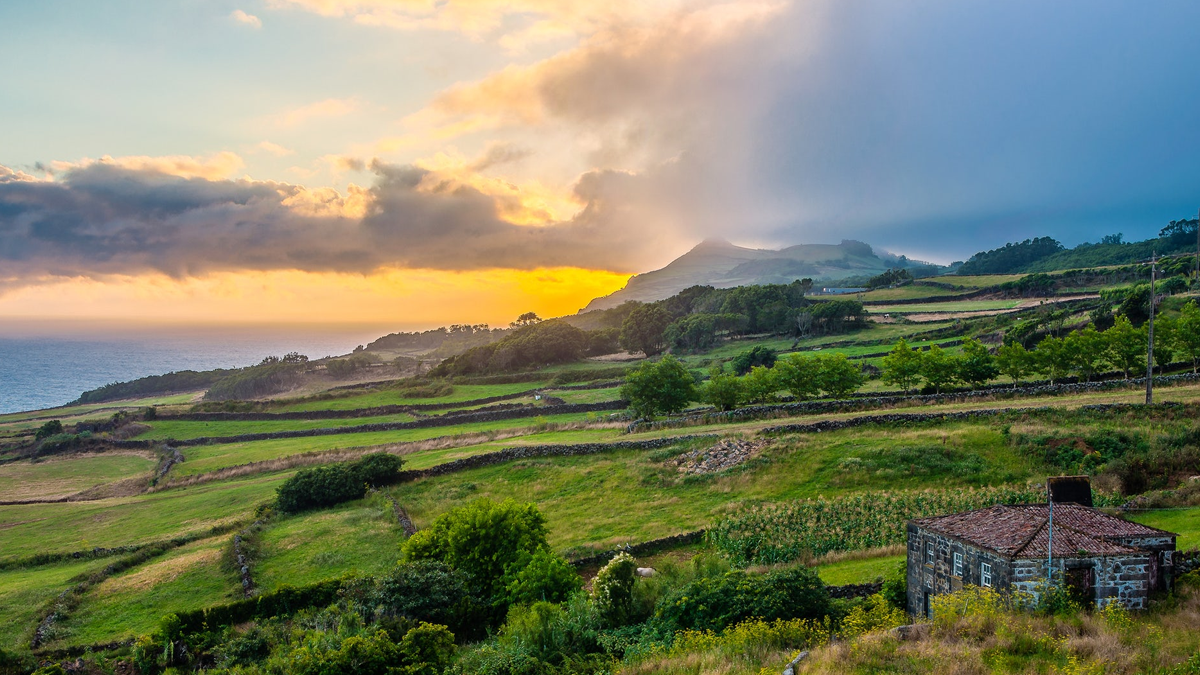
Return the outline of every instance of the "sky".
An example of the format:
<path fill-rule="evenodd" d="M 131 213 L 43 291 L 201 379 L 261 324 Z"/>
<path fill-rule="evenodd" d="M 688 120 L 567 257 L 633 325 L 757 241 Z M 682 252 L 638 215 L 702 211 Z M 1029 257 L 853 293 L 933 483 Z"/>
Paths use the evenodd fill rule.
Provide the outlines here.
<path fill-rule="evenodd" d="M 1070 246 L 1121 231 L 1129 241 L 1152 236 L 1170 220 L 1195 216 L 1200 200 L 1200 6 L 1194 2 L 859 0 L 804 1 L 559 0 L 53 0 L 0 4 L 0 42 L 6 49 L 0 74 L 0 321 L 104 320 L 108 322 L 377 324 L 405 330 L 465 322 L 504 325 L 523 311 L 563 315 L 621 287 L 632 274 L 660 267 L 709 236 L 769 248 L 854 238 L 909 257 L 945 263 L 1022 238 L 1051 235 Z"/>

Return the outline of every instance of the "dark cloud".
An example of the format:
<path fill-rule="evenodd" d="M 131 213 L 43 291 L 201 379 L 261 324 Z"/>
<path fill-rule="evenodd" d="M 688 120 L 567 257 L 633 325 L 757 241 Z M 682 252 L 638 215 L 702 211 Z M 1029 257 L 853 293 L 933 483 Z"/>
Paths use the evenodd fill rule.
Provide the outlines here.
<path fill-rule="evenodd" d="M 560 266 L 631 270 L 647 261 L 638 256 L 649 236 L 623 219 L 625 204 L 636 201 L 623 175 L 600 172 L 583 177 L 578 192 L 588 205 L 571 221 L 536 227 L 513 225 L 498 218 L 495 199 L 454 181 L 439 185 L 425 169 L 374 163 L 376 181 L 366 196 L 366 217 L 356 218 L 337 214 L 324 194 L 315 212 L 304 188 L 279 183 L 181 178 L 152 171 L 97 164 L 69 169 L 56 181 L 0 180 L 0 266 L 10 280 L 48 275 L 92 275 L 160 272 L 179 277 L 220 270 L 300 269 L 310 271 L 368 272 L 387 266 L 452 270 Z"/>

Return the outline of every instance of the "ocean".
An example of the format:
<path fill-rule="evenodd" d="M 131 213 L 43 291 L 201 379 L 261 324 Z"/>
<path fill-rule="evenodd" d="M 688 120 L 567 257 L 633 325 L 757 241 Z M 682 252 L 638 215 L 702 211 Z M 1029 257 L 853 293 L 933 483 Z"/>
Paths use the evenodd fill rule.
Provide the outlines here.
<path fill-rule="evenodd" d="M 51 331 L 0 325 L 0 413 L 34 410 L 64 405 L 77 398 L 82 392 L 110 383 L 181 370 L 203 370 L 254 365 L 269 355 L 281 355 L 294 351 L 316 358 L 349 353 L 358 345 L 367 343 L 391 330 L 378 327 L 321 328 L 317 330 L 300 328 L 174 328 L 167 330 L 127 331 Z"/>

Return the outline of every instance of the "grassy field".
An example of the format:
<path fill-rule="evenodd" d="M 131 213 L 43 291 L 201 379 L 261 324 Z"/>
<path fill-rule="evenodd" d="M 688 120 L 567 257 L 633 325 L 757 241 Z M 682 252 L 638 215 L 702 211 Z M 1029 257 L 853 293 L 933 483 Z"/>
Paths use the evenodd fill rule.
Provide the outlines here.
<path fill-rule="evenodd" d="M 254 569 L 256 585 L 267 593 L 285 584 L 296 586 L 345 575 L 371 576 L 384 572 L 397 562 L 403 534 L 396 522 L 390 505 L 380 494 L 367 499 L 320 511 L 281 519 L 272 523 L 262 534 L 259 560 Z"/>
<path fill-rule="evenodd" d="M 913 489 L 998 484 L 1024 480 L 1036 476 L 1034 464 L 1010 450 L 998 431 L 982 424 L 962 424 L 927 430 L 860 429 L 780 439 L 764 450 L 758 458 L 724 474 L 685 478 L 664 462 L 670 451 L 622 451 L 589 456 L 530 459 L 423 480 L 395 487 L 392 492 L 420 527 L 461 500 L 479 497 L 533 501 L 547 514 L 553 544 L 561 550 L 584 545 L 640 541 L 703 527 L 722 511 L 737 503 L 836 495 L 868 489 Z M 606 494 L 602 507 L 596 504 L 595 494 Z M 846 457 L 857 457 L 860 463 L 845 462 Z"/>
<path fill-rule="evenodd" d="M 146 634 L 156 629 L 161 617 L 169 613 L 192 610 L 241 598 L 240 588 L 235 575 L 220 564 L 222 550 L 229 536 L 201 540 L 181 547 L 143 565 L 105 580 L 88 591 L 82 604 L 65 622 L 63 636 L 54 643 L 61 646 L 110 642 Z"/>
<path fill-rule="evenodd" d="M 344 410 L 392 405 L 441 404 L 458 402 L 517 393 L 546 386 L 548 382 L 525 382 L 509 384 L 489 385 L 455 385 L 449 395 L 432 398 L 403 398 L 403 390 L 389 389 L 382 389 L 355 395 L 334 398 L 305 400 L 294 402 L 282 401 L 270 408 L 277 412 L 325 410 Z"/>
<path fill-rule="evenodd" d="M 945 312 L 965 312 L 1014 309 L 1020 305 L 1023 300 L 967 300 L 963 301 L 952 301 L 932 303 L 919 303 L 899 305 L 880 305 L 871 307 L 872 313 L 907 314 Z"/>
<path fill-rule="evenodd" d="M 942 287 L 918 284 L 910 284 L 894 288 L 884 288 L 853 295 L 854 299 L 865 301 L 881 301 L 904 300 L 927 298 L 951 297 L 971 292 L 967 290 L 958 291 Z"/>
<path fill-rule="evenodd" d="M 1024 274 L 1012 274 L 1008 275 L 983 275 L 965 276 L 949 275 L 938 277 L 931 280 L 940 283 L 971 288 L 983 288 L 998 285 L 1006 282 L 1019 280 L 1025 276 Z"/>
<path fill-rule="evenodd" d="M 203 532 L 214 526 L 238 521 L 250 515 L 255 506 L 272 498 L 275 489 L 288 475 L 276 474 L 130 497 L 83 502 L 8 506 L 0 508 L 0 559 L 17 558 L 44 552 L 65 552 L 155 541 L 170 537 Z"/>
<path fill-rule="evenodd" d="M 171 439 L 182 440 L 203 437 L 220 437 L 256 433 L 271 433 L 275 432 L 325 428 L 334 428 L 379 423 L 397 423 L 414 421 L 415 417 L 405 414 L 370 417 L 311 420 L 224 421 L 159 420 L 147 423 L 152 428 L 136 436 L 139 440 L 154 440 Z"/>
<path fill-rule="evenodd" d="M 55 408 L 34 411 L 0 414 L 0 426 L 11 423 L 34 420 L 43 421 L 54 419 L 64 420 L 69 418 L 81 416 L 97 417 L 102 413 L 111 414 L 120 410 L 131 410 L 158 405 L 177 405 L 189 402 L 198 397 L 198 392 L 176 394 L 118 401 Z"/>
<path fill-rule="evenodd" d="M 892 555 L 879 557 L 842 561 L 819 565 L 814 568 L 824 583 L 828 585 L 841 585 L 870 583 L 880 578 L 885 578 L 894 573 L 897 568 L 902 566 L 906 559 L 906 555 Z"/>
<path fill-rule="evenodd" d="M 1200 507 L 1190 508 L 1168 509 L 1139 512 L 1128 514 L 1128 518 L 1137 522 L 1153 527 L 1177 533 L 1179 536 L 1177 540 L 1177 549 L 1182 550 L 1200 547 Z"/>
<path fill-rule="evenodd" d="M 527 429 L 531 434 L 551 424 L 565 424 L 589 421 L 588 413 L 573 413 L 539 418 L 526 418 L 458 425 L 451 427 L 436 427 L 375 432 L 353 433 L 305 438 L 278 439 L 210 445 L 193 446 L 182 449 L 186 460 L 173 472 L 174 476 L 183 477 L 241 464 L 278 459 L 301 453 L 346 448 L 354 448 L 413 442 L 445 437 L 476 435 L 491 432 L 499 434 L 507 430 Z"/>
<path fill-rule="evenodd" d="M 114 452 L 100 454 L 76 455 L 59 458 L 52 458 L 35 463 L 29 462 L 16 462 L 0 465 L 0 501 L 15 501 L 37 499 L 52 499 L 77 493 L 98 486 L 144 475 L 148 481 L 157 461 L 150 452 Z"/>
<path fill-rule="evenodd" d="M 74 577 L 88 573 L 106 564 L 102 561 L 90 560 L 44 566 L 35 568 L 0 571 L 0 627 L 0 649 L 14 649 L 27 646 L 40 609 L 45 603 L 72 585 L 67 581 Z"/>

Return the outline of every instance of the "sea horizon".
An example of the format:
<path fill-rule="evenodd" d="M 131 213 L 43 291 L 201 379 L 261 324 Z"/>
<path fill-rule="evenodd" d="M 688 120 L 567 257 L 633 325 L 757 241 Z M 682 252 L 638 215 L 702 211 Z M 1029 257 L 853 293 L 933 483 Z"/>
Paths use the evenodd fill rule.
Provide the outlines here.
<path fill-rule="evenodd" d="M 6 321 L 0 328 L 0 414 L 60 407 L 74 401 L 84 392 L 111 383 L 177 371 L 243 367 L 257 364 L 266 356 L 297 352 L 314 359 L 345 354 L 387 333 L 405 329 L 363 325 L 323 325 L 319 326 L 249 325 L 202 326 L 182 324 L 117 325 L 106 322 Z"/>

